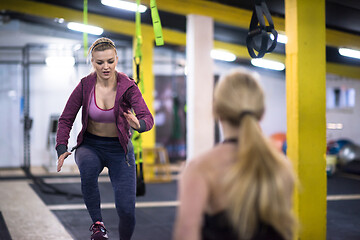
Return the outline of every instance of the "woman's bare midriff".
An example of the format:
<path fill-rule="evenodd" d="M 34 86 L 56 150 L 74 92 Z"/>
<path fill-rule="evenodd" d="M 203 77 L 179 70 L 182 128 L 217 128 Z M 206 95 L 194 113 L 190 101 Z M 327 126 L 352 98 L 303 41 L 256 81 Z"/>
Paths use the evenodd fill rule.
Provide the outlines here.
<path fill-rule="evenodd" d="M 88 132 L 95 135 L 105 137 L 116 137 L 118 136 L 118 132 L 117 127 L 115 123 L 106 123 L 96 122 L 90 119 L 89 118 L 87 129 Z"/>

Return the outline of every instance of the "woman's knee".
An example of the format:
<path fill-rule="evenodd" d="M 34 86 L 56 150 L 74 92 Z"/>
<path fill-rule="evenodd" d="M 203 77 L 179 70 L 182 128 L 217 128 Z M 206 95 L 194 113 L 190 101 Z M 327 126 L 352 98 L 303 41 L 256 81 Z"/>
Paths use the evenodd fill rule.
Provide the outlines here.
<path fill-rule="evenodd" d="M 123 219 L 127 219 L 127 221 L 135 221 L 135 207 L 133 208 L 127 208 L 121 207 L 117 207 L 117 211 L 120 218 Z"/>
<path fill-rule="evenodd" d="M 75 161 L 79 169 L 80 173 L 83 172 L 91 172 L 91 173 L 100 171 L 101 173 L 102 168 L 102 164 L 100 159 L 97 155 L 93 150 L 89 148 L 84 146 L 81 146 L 76 150 L 75 155 Z"/>

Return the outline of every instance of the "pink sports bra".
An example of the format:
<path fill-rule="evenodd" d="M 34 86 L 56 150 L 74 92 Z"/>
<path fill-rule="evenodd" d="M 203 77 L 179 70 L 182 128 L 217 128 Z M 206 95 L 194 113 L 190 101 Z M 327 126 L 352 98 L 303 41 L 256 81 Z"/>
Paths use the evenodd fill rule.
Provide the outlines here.
<path fill-rule="evenodd" d="M 95 90 L 94 91 L 91 97 L 89 111 L 89 118 L 96 122 L 107 123 L 115 123 L 116 119 L 115 118 L 114 112 L 114 108 L 108 109 L 102 109 L 98 107 L 96 103 Z"/>

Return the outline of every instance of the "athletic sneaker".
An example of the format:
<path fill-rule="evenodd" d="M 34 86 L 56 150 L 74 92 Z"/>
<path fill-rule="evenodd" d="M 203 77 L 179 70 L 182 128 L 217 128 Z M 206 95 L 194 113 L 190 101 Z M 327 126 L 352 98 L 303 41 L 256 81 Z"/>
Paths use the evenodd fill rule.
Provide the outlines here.
<path fill-rule="evenodd" d="M 91 236 L 91 240 L 104 240 L 108 239 L 107 231 L 103 223 L 98 221 L 91 225 L 89 231 L 91 231 L 94 233 Z"/>

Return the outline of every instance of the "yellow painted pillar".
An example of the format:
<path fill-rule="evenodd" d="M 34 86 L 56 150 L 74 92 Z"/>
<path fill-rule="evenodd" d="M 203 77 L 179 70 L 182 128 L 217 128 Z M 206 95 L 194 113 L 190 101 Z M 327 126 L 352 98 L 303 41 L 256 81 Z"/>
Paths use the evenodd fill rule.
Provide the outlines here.
<path fill-rule="evenodd" d="M 292 160 L 299 179 L 299 187 L 294 194 L 294 208 L 299 220 L 300 226 L 296 239 L 306 239 L 326 240 L 326 162 L 325 158 L 326 144 L 326 71 L 325 44 L 325 0 L 285 0 L 285 25 L 288 42 L 286 46 L 286 80 L 287 114 L 287 129 L 288 157 Z"/>
<path fill-rule="evenodd" d="M 144 84 L 144 88 L 143 97 L 148 107 L 154 118 L 155 118 L 155 114 L 153 106 L 154 98 L 155 81 L 153 71 L 153 57 L 154 41 L 152 32 L 143 31 L 142 36 L 142 58 L 140 71 L 142 71 Z M 154 163 L 154 155 L 153 151 L 143 151 L 144 169 L 144 175 L 145 181 L 151 181 L 154 175 L 153 167 L 152 166 Z M 152 130 L 145 132 L 141 134 L 142 140 L 142 145 L 143 149 L 153 149 L 155 146 L 155 136 L 156 130 L 154 125 Z M 136 38 L 133 38 L 133 51 L 136 47 Z M 133 76 L 135 76 L 136 72 L 135 64 L 133 67 Z"/>

